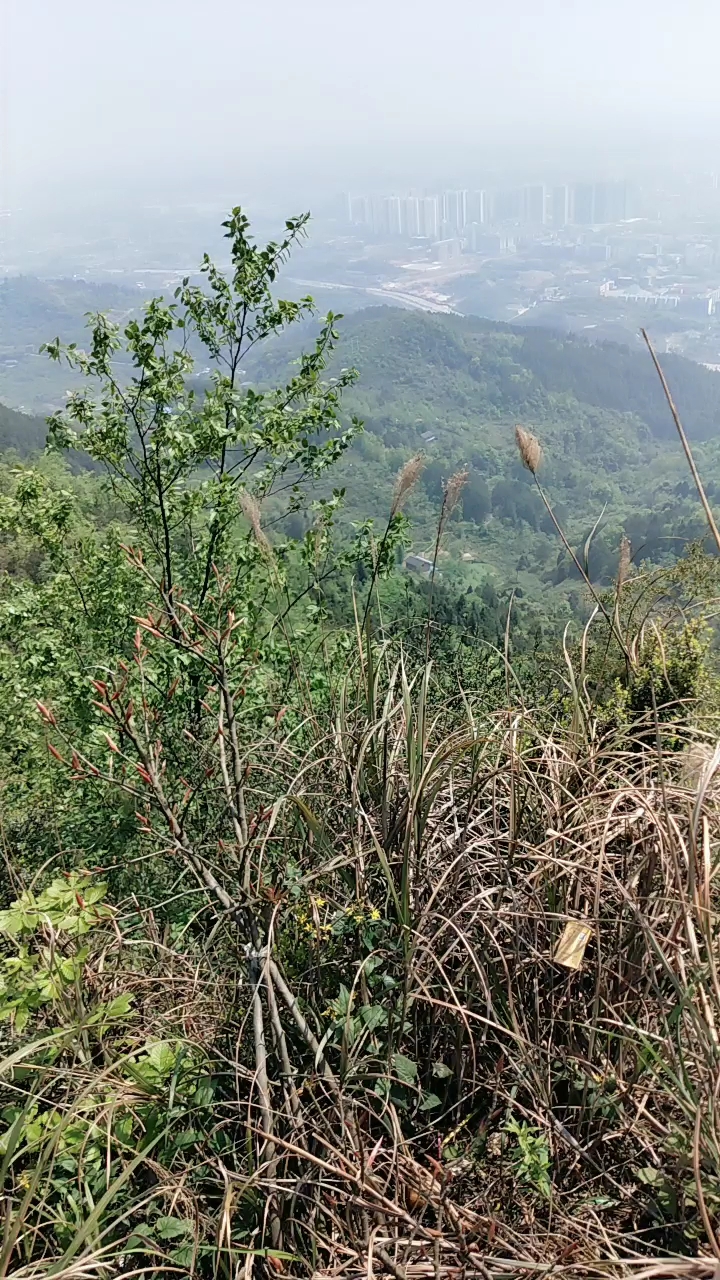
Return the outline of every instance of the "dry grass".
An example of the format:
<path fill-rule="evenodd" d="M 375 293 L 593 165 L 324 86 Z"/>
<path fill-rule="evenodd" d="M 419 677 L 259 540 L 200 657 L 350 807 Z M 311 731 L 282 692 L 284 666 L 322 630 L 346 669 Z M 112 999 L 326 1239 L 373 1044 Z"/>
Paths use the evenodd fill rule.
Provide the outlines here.
<path fill-rule="evenodd" d="M 258 1008 L 252 985 L 227 963 L 238 927 L 220 914 L 208 942 L 185 949 L 162 940 L 151 916 L 109 935 L 91 965 L 88 987 L 102 1000 L 131 989 L 136 999 L 130 1039 L 106 1042 L 111 1062 L 102 1072 L 77 1059 L 43 1082 L 69 1116 L 94 1105 L 99 1125 L 110 1109 L 137 1109 L 146 1098 L 122 1065 L 147 1041 L 178 1039 L 222 1081 L 198 1146 L 169 1164 L 150 1151 L 141 1159 L 145 1191 L 128 1210 L 128 1226 L 152 1205 L 194 1224 L 196 1247 L 211 1251 L 216 1268 L 276 1270 L 261 1253 L 270 1245 L 323 1275 L 421 1277 L 533 1275 L 717 1276 L 715 1226 L 720 1197 L 716 1111 L 720 990 L 716 965 L 717 875 L 720 821 L 716 783 L 720 754 L 692 735 L 685 750 L 658 755 L 651 723 L 596 732 L 588 714 L 543 726 L 543 715 L 517 704 L 489 713 L 433 707 L 430 674 L 407 678 L 401 665 L 382 665 L 368 703 L 367 654 L 346 683 L 335 734 L 300 757 L 291 739 L 272 742 L 277 773 L 296 778 L 276 807 L 274 825 L 248 847 L 250 886 L 275 884 L 264 909 L 270 949 L 261 946 L 256 964 L 267 1059 L 262 1080 L 251 1025 Z M 100 1275 L 117 1269 L 124 1250 L 112 1220 L 99 1235 L 85 1234 L 72 1262 L 53 1247 L 51 1159 L 24 1211 L 35 1257 L 9 1275 Z M 509 1119 L 523 1123 L 548 1152 L 550 1190 L 522 1175 Z M 579 972 L 566 971 L 552 960 L 563 927 L 577 918 L 587 922 L 592 934 Z M 381 915 L 371 951 L 356 928 L 339 941 L 324 926 L 354 905 L 362 918 Z M 254 1202 L 264 1206 L 247 1256 L 233 1226 Z M 282 1007 L 284 981 L 293 987 L 279 1015 L 294 1074 L 285 1076 L 270 991 Z M 663 1211 L 646 1170 L 671 1181 L 678 1206 Z M 295 898 L 289 896 L 275 849 L 297 860 Z M 396 1025 L 355 1022 L 367 1005 L 390 1012 Z M 354 995 L 339 1020 L 329 1012 L 341 980 Z M 152 1254 L 154 1270 L 173 1269 L 168 1248 Z M 269 985 L 273 954 L 285 975 Z M 213 1145 L 219 1132 L 232 1137 L 220 1154 Z M 437 1092 L 437 1106 L 419 1109 L 428 1092 Z"/>
<path fill-rule="evenodd" d="M 276 1275 L 445 1280 L 545 1275 L 720 1279 L 720 976 L 717 953 L 720 879 L 720 750 L 687 689 L 696 643 L 682 606 L 674 617 L 638 573 L 628 580 L 624 546 L 612 614 L 593 587 L 598 610 L 576 647 L 566 642 L 551 694 L 529 705 L 508 667 L 505 703 L 492 707 L 463 687 L 452 704 L 436 693 L 430 660 L 411 673 L 397 644 L 358 624 L 356 655 L 343 654 L 343 676 L 285 728 L 283 706 L 265 716 L 263 735 L 242 736 L 245 658 L 220 574 L 212 597 L 213 625 L 175 597 L 134 558 L 155 596 L 138 632 L 134 661 L 99 682 L 97 708 L 112 721 L 112 766 L 93 744 L 73 744 L 50 719 L 74 779 L 94 778 L 132 802 L 150 860 L 170 870 L 174 892 L 195 896 L 191 916 L 179 935 L 158 929 L 155 913 L 127 903 L 91 938 L 82 992 L 43 1008 L 30 1035 L 10 1046 L 0 1069 L 10 1110 L 2 1155 L 6 1203 L 0 1274 L 29 1280 L 159 1274 L 268 1280 Z M 190 655 L 201 676 L 181 753 L 165 747 L 167 700 L 148 693 L 162 647 Z M 445 486 L 433 561 L 468 473 L 461 470 Z M 588 932 L 570 967 L 557 945 L 573 922 Z M 535 477 L 542 456 L 536 439 L 518 427 L 520 455 Z M 397 479 L 391 521 L 419 476 L 418 458 Z M 125 994 L 133 1005 L 107 1024 L 91 1013 Z M 258 509 L 243 507 L 261 549 L 265 545 Z M 294 666 L 304 694 L 311 679 Z"/>

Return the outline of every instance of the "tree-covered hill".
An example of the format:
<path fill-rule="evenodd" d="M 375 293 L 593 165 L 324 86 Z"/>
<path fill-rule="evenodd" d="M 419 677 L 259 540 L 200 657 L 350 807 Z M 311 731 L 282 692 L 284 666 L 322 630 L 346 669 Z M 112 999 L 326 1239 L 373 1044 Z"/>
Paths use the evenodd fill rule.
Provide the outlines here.
<path fill-rule="evenodd" d="M 593 344 L 574 335 L 539 329 L 525 329 L 472 317 L 421 314 L 376 307 L 352 315 L 342 326 L 362 369 L 362 383 L 385 393 L 407 384 L 437 400 L 441 394 L 457 408 L 518 413 L 552 409 L 557 396 L 571 396 L 582 404 L 638 416 L 659 439 L 674 433 L 663 392 L 647 355 L 616 343 Z M 663 356 L 663 365 L 677 401 L 681 405 L 689 434 L 697 439 L 711 439 L 720 429 L 720 381 L 714 372 L 674 354 Z"/>
<path fill-rule="evenodd" d="M 356 364 L 361 376 L 346 398 L 346 407 L 363 418 L 366 428 L 342 466 L 351 511 L 382 514 L 389 500 L 393 476 L 409 455 L 423 449 L 427 459 L 423 483 L 411 508 L 417 551 L 430 546 L 441 481 L 463 464 L 470 467 L 461 516 L 454 522 L 445 577 L 465 586 L 512 581 L 522 593 L 545 597 L 548 587 L 577 594 L 576 573 L 562 549 L 514 446 L 513 429 L 518 421 L 540 437 L 544 450 L 542 480 L 574 544 L 582 547 L 597 519 L 603 517 L 589 553 L 592 575 L 602 582 L 613 578 L 623 532 L 632 540 L 634 558 L 665 562 L 704 532 L 696 496 L 689 482 L 670 413 L 649 355 L 614 344 L 593 344 L 549 331 L 520 329 L 471 317 L 439 316 L 376 308 L 345 318 L 337 365 Z M 674 355 L 661 360 L 689 434 L 695 442 L 710 496 L 720 495 L 720 378 L 711 371 Z M 271 372 L 267 362 L 263 369 L 247 371 L 263 378 Z M 270 362 L 283 358 L 277 349 Z"/>
<path fill-rule="evenodd" d="M 331 373 L 353 364 L 361 375 L 345 397 L 345 412 L 359 414 L 366 429 L 343 460 L 334 480 L 347 488 L 343 519 L 349 524 L 369 517 L 385 518 L 397 469 L 419 449 L 427 455 L 423 481 L 409 506 L 415 551 L 430 549 L 442 481 L 461 465 L 471 468 L 462 503 L 454 520 L 443 566 L 444 583 L 462 590 L 503 586 L 544 602 L 549 590 L 561 606 L 579 602 L 581 591 L 576 575 L 517 457 L 512 438 L 517 421 L 539 435 L 544 449 L 542 481 L 575 546 L 582 547 L 599 516 L 602 520 L 589 552 L 592 575 L 603 583 L 613 578 L 622 533 L 630 537 L 635 558 L 666 562 L 704 532 L 697 501 L 687 476 L 664 395 L 648 354 L 612 343 L 599 344 L 540 328 L 522 328 L 476 318 L 423 314 L 383 307 L 359 311 L 339 322 L 340 340 Z M 720 379 L 716 373 L 675 355 L 661 358 L 688 432 L 696 445 L 710 496 L 720 495 Z M 77 307 L 109 303 L 104 292 L 90 299 L 84 286 L 70 304 L 62 291 L 37 295 L 28 318 L 36 328 L 47 307 L 46 330 L 35 337 L 48 339 L 58 327 L 69 339 L 79 337 Z M 285 372 L 294 353 L 281 336 L 269 343 L 261 356 L 249 351 L 241 378 L 249 383 L 271 385 Z M 0 409 L 0 448 L 33 451 L 43 442 L 41 421 Z M 34 356 L 33 367 L 54 368 L 42 357 Z M 63 308 L 68 309 L 69 333 L 63 332 Z M 306 346 L 316 325 L 307 321 Z M 290 523 L 299 528 L 308 517 L 297 516 Z M 114 302 L 128 301 L 119 289 Z M 28 299 L 27 280 L 20 294 Z"/>
<path fill-rule="evenodd" d="M 22 455 L 43 447 L 47 432 L 46 424 L 42 418 L 13 410 L 0 402 L 0 452 L 13 450 Z"/>
<path fill-rule="evenodd" d="M 133 312 L 139 312 L 143 298 L 138 289 L 80 279 L 40 279 L 27 275 L 6 277 L 0 280 L 0 400 L 40 415 L 64 404 L 66 391 L 80 384 L 70 371 L 53 365 L 39 352 L 42 343 L 57 336 L 68 342 L 82 342 L 88 313 L 103 311 L 125 322 Z"/>

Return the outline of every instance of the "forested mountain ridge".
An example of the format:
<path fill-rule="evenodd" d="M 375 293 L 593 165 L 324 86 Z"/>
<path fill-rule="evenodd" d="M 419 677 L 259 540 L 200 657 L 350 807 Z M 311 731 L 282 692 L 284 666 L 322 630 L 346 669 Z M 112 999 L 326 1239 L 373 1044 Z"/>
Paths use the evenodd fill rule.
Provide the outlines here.
<path fill-rule="evenodd" d="M 673 428 L 663 393 L 644 346 L 640 350 L 616 343 L 597 343 L 549 329 L 526 328 L 480 318 L 412 312 L 383 306 L 360 310 L 341 320 L 340 362 L 352 355 L 361 370 L 361 384 L 384 394 L 395 391 L 398 385 L 412 385 L 420 396 L 427 393 L 433 401 L 445 400 L 455 408 L 471 407 L 488 413 L 540 409 L 556 397 L 569 396 L 585 405 L 639 416 L 657 438 L 672 436 Z M 678 403 L 684 406 L 688 434 L 695 439 L 707 439 L 720 430 L 720 381 L 714 371 L 676 354 L 665 354 L 661 361 Z M 261 366 L 269 371 L 283 351 L 282 342 L 263 354 Z"/>
<path fill-rule="evenodd" d="M 377 308 L 343 319 L 337 366 L 353 362 L 360 370 L 359 382 L 347 392 L 345 406 L 365 420 L 365 432 L 342 465 L 351 506 L 375 507 L 379 517 L 398 467 L 419 448 L 427 455 L 423 484 L 410 508 L 419 549 L 432 538 L 433 517 L 443 478 L 463 464 L 471 467 L 462 509 L 453 525 L 446 572 L 473 586 L 487 578 L 537 595 L 552 585 L 571 591 L 575 573 L 514 450 L 513 429 L 518 421 L 539 436 L 544 450 L 542 479 L 573 541 L 581 547 L 598 518 L 603 517 L 589 554 L 592 573 L 600 581 L 611 581 L 623 532 L 631 539 L 635 558 L 662 561 L 681 553 L 687 542 L 705 534 L 698 503 L 687 476 L 669 409 L 648 353 L 611 344 L 599 345 L 540 329 L 526 330 L 470 317 L 432 316 Z M 680 357 L 662 356 L 662 362 L 690 437 L 695 441 L 710 497 L 720 494 L 720 379 L 717 374 Z"/>
<path fill-rule="evenodd" d="M 631 539 L 635 558 L 663 562 L 704 532 L 697 501 L 684 469 L 668 406 L 648 353 L 615 344 L 597 344 L 540 328 L 525 329 L 474 317 L 441 316 L 377 307 L 343 318 L 338 325 L 340 340 L 329 369 L 332 375 L 353 364 L 361 373 L 344 400 L 345 422 L 356 413 L 366 426 L 332 479 L 346 488 L 345 524 L 369 517 L 382 520 L 388 508 L 394 477 L 405 461 L 420 449 L 427 457 L 423 481 L 409 505 L 415 551 L 429 549 L 443 479 L 460 466 L 470 467 L 469 479 L 447 543 L 443 577 L 461 588 L 501 585 L 541 599 L 550 586 L 560 598 L 579 597 L 577 578 L 514 451 L 513 428 L 518 421 L 539 435 L 544 449 L 542 479 L 573 541 L 581 547 L 598 517 L 603 517 L 589 555 L 592 574 L 599 581 L 611 581 L 623 532 Z M 689 435 L 696 443 L 710 497 L 720 492 L 720 378 L 712 371 L 677 356 L 663 355 L 661 359 Z M 247 384 L 271 385 L 288 370 L 293 352 L 282 337 L 269 341 L 261 356 L 249 351 L 242 377 Z M 0 407 L 0 447 L 25 451 L 40 448 L 45 434 L 41 421 Z M 315 325 L 306 321 L 308 339 Z"/>
<path fill-rule="evenodd" d="M 44 447 L 47 430 L 44 419 L 11 409 L 7 405 L 0 403 L 0 451 L 14 450 L 22 455 Z"/>

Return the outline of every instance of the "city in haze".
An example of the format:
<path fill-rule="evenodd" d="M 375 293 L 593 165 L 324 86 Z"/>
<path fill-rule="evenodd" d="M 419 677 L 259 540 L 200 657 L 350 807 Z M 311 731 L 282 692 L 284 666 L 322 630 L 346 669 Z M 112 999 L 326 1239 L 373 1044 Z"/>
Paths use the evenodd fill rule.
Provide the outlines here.
<path fill-rule="evenodd" d="M 206 247 L 223 254 L 219 223 L 234 203 L 246 207 L 260 236 L 275 234 L 289 215 L 311 210 L 310 237 L 286 273 L 289 293 L 314 292 L 319 305 L 346 310 L 381 302 L 569 329 L 634 342 L 640 324 L 652 323 L 661 346 L 712 365 L 720 362 L 715 313 L 720 282 L 719 101 L 714 64 L 720 16 L 709 0 L 590 4 L 584 0 L 513 0 L 505 5 L 464 0 L 444 14 L 433 4 L 313 1 L 302 8 L 285 0 L 265 5 L 208 0 L 201 11 L 189 0 L 154 0 L 101 8 L 85 0 L 64 11 L 45 0 L 6 0 L 0 48 L 0 278 L 77 279 L 112 286 L 124 314 L 149 290 L 169 288 L 195 269 Z M 12 371 L 35 360 L 40 331 L 16 318 L 40 303 L 22 300 L 23 286 L 7 284 L 0 309 L 0 394 L 37 406 L 54 400 L 45 386 L 32 395 Z"/>

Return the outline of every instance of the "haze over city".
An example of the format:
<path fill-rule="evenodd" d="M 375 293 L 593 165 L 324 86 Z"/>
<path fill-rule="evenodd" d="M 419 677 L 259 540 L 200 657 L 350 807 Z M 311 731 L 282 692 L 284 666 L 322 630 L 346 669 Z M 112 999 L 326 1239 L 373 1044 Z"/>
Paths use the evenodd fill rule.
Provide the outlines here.
<path fill-rule="evenodd" d="M 101 7 L 89 0 L 62 7 L 49 0 L 5 0 L 0 18 L 1 208 L 47 199 L 76 208 L 107 198 L 196 199 L 237 191 L 307 201 L 361 183 L 476 181 L 484 168 L 536 177 L 540 169 L 572 168 L 585 176 L 680 159 L 702 162 L 720 120 L 716 73 L 720 12 L 712 0 L 605 1 L 601 6 L 585 0 L 514 0 L 499 6 L 487 0 L 461 0 L 446 9 L 428 0 L 310 0 L 308 4 L 181 0 L 130 0 Z"/>

